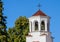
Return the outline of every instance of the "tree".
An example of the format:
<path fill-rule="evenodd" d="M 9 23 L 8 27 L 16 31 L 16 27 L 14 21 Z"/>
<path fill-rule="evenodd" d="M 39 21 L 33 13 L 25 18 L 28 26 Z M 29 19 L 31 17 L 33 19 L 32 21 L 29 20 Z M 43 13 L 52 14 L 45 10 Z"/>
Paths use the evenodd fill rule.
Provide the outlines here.
<path fill-rule="evenodd" d="M 28 21 L 29 22 L 27 18 L 25 17 L 20 16 L 15 22 L 16 35 L 18 36 L 17 39 L 19 39 L 20 42 L 26 42 L 26 36 L 28 33 L 28 29 L 29 31 L 28 27 L 29 27 Z"/>
<path fill-rule="evenodd" d="M 7 41 L 6 34 L 7 36 L 6 29 L 6 18 L 8 17 L 2 15 L 4 14 L 2 12 L 3 8 L 3 4 L 1 0 L 0 1 L 0 42 L 6 42 Z"/>
<path fill-rule="evenodd" d="M 7 38 L 8 37 L 7 41 L 8 39 L 8 42 L 14 42 L 14 34 L 15 36 L 14 32 L 15 34 L 15 29 L 13 28 L 9 28 L 7 32 L 8 34 Z"/>
<path fill-rule="evenodd" d="M 28 30 L 29 24 L 28 23 L 28 19 L 25 17 L 20 16 L 15 22 L 15 26 L 14 27 L 9 29 L 8 32 L 9 39 L 7 40 L 11 40 L 8 42 L 26 42 L 26 35 L 28 34 L 29 28 Z"/>

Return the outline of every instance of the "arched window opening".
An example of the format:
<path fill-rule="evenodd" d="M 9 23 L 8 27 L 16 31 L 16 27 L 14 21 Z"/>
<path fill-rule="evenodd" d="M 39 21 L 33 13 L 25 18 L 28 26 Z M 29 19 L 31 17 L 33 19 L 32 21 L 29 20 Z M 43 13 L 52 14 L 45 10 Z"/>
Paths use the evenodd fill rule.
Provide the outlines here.
<path fill-rule="evenodd" d="M 38 29 L 38 23 L 39 22 L 35 21 L 35 31 L 39 30 Z"/>
<path fill-rule="evenodd" d="M 41 30 L 45 30 L 45 24 L 43 20 L 41 23 Z"/>

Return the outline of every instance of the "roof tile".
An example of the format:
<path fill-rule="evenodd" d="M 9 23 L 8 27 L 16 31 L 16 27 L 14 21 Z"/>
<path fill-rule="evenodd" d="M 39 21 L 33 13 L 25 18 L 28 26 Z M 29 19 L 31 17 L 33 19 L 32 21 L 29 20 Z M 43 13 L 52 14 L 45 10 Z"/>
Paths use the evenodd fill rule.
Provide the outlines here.
<path fill-rule="evenodd" d="M 39 10 L 33 15 L 31 16 L 48 16 L 41 11 L 41 10 Z"/>

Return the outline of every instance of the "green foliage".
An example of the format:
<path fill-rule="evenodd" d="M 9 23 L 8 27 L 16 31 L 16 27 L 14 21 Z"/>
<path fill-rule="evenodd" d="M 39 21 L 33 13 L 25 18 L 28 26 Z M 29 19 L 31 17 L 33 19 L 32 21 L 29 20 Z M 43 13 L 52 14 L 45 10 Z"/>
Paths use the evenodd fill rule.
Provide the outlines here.
<path fill-rule="evenodd" d="M 8 17 L 2 15 L 4 14 L 2 12 L 3 8 L 3 2 L 2 4 L 1 0 L 0 1 L 0 42 L 26 42 L 26 35 L 28 34 L 29 28 L 28 30 L 29 25 L 28 22 L 29 22 L 27 18 L 25 17 L 20 16 L 15 22 L 15 26 L 13 28 L 9 28 L 6 32 L 6 18 Z"/>
<path fill-rule="evenodd" d="M 0 0 L 0 42 L 7 42 L 7 37 L 6 26 L 6 16 L 3 16 L 2 9 L 3 11 L 3 4 Z"/>
<path fill-rule="evenodd" d="M 13 28 L 9 28 L 8 33 L 8 42 L 26 42 L 26 34 L 27 36 L 29 29 L 28 31 L 29 24 L 28 23 L 28 19 L 25 17 L 20 16 L 15 22 L 15 26 Z"/>
<path fill-rule="evenodd" d="M 20 42 L 26 42 L 26 39 L 25 38 L 28 32 L 28 27 L 29 27 L 28 23 L 28 19 L 25 17 L 20 16 L 16 21 L 15 23 L 15 27 L 17 34 L 18 36 L 19 34 L 18 38 L 20 38 Z"/>

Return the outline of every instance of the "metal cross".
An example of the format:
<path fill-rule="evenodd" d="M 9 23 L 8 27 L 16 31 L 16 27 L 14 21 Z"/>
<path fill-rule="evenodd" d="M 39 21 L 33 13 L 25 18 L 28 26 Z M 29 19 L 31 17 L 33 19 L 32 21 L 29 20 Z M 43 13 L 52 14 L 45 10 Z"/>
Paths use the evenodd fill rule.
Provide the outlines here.
<path fill-rule="evenodd" d="M 42 5 L 38 4 L 38 8 L 40 11 L 40 6 Z"/>

